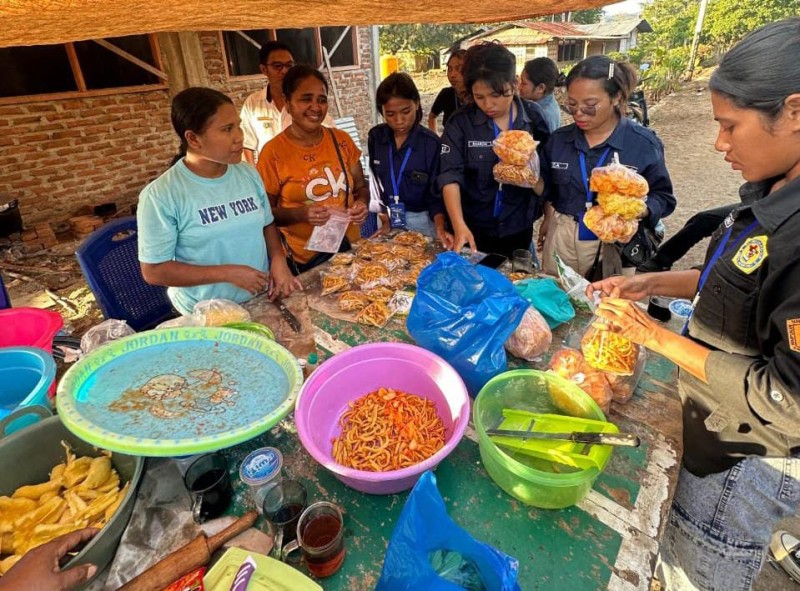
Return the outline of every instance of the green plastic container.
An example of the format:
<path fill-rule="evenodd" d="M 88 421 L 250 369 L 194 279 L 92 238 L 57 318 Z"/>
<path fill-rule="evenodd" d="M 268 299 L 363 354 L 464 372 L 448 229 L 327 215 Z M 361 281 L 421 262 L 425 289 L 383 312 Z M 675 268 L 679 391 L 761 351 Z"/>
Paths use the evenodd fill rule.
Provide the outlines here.
<path fill-rule="evenodd" d="M 473 406 L 473 421 L 477 432 L 481 459 L 491 478 L 507 493 L 527 504 L 546 509 L 559 509 L 574 505 L 586 495 L 610 458 L 612 450 L 611 446 L 596 446 L 595 452 L 599 468 L 580 469 L 535 457 L 512 449 L 495 445 L 486 433 L 486 429 L 496 426 L 503 418 L 503 409 L 514 409 L 538 413 L 558 414 L 603 421 L 606 417 L 595 402 L 575 384 L 552 373 L 533 370 L 515 370 L 498 375 L 487 383 L 479 393 Z"/>

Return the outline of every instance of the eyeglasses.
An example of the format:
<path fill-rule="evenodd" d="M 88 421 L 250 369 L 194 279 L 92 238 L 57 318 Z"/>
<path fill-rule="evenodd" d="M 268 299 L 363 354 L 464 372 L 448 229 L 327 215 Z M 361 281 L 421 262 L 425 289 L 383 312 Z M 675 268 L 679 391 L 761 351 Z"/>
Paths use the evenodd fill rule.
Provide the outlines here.
<path fill-rule="evenodd" d="M 597 105 L 589 106 L 584 106 L 580 107 L 569 105 L 562 105 L 561 108 L 562 110 L 572 116 L 574 116 L 581 112 L 588 117 L 592 117 L 596 115 L 598 107 Z"/>
<path fill-rule="evenodd" d="M 291 68 L 295 65 L 294 62 L 271 62 L 266 65 L 272 68 L 279 71 L 292 69 Z"/>

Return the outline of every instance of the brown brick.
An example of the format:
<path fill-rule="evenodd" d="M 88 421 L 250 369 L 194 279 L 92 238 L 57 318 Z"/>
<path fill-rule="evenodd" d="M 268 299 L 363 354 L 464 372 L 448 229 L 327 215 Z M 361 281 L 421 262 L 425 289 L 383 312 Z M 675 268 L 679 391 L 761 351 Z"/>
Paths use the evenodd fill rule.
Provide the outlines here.
<path fill-rule="evenodd" d="M 33 230 L 24 230 L 21 234 L 21 238 L 23 242 L 30 242 L 36 240 L 37 236 L 36 232 Z"/>

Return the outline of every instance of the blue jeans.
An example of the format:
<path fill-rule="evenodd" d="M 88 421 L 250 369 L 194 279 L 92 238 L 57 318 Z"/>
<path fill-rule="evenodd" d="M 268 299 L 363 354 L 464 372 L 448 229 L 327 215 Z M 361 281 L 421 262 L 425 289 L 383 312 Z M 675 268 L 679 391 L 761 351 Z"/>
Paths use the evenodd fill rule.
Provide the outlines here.
<path fill-rule="evenodd" d="M 406 226 L 407 230 L 421 233 L 433 239 L 436 239 L 436 234 L 434 222 L 430 218 L 427 212 L 414 212 L 406 211 Z"/>
<path fill-rule="evenodd" d="M 752 456 L 744 459 L 727 471 L 700 478 L 682 468 L 660 552 L 656 572 L 666 591 L 706 590 L 749 591 L 763 564 L 773 528 L 780 519 L 794 515 L 800 503 L 800 458 L 765 458 Z"/>

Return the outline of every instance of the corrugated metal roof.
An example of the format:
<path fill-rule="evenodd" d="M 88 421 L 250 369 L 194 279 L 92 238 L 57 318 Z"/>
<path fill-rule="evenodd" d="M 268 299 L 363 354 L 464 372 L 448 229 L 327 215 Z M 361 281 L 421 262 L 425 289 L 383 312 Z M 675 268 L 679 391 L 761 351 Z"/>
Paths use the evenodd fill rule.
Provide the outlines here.
<path fill-rule="evenodd" d="M 507 28 L 488 33 L 474 41 L 489 41 L 496 40 L 506 45 L 533 45 L 546 44 L 551 37 L 550 35 L 544 34 L 538 31 L 525 28 L 514 27 Z"/>
<path fill-rule="evenodd" d="M 583 25 L 574 25 L 588 36 L 596 38 L 618 38 L 627 37 L 634 30 L 638 28 L 640 32 L 652 32 L 652 28 L 647 21 L 638 17 L 629 18 L 593 24 Z"/>
<path fill-rule="evenodd" d="M 551 37 L 557 37 L 561 38 L 568 37 L 583 37 L 587 34 L 573 23 L 545 22 L 525 22 L 523 23 L 514 23 L 533 30 L 538 31 Z"/>

